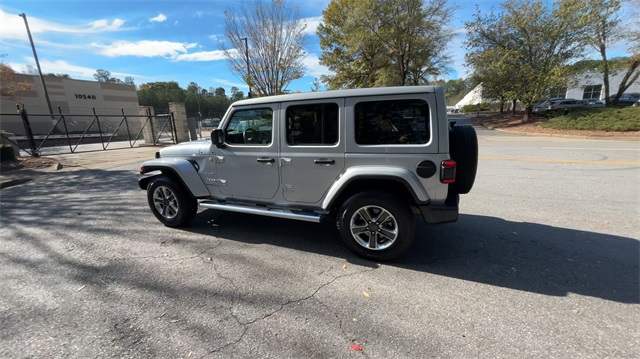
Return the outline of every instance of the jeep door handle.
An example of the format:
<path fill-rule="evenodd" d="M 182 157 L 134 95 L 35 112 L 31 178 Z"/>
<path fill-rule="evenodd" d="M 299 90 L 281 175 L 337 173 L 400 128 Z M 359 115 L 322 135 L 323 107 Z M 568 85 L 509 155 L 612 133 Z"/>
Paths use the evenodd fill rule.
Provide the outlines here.
<path fill-rule="evenodd" d="M 275 160 L 274 158 L 259 158 L 258 157 L 257 162 L 261 163 L 265 163 L 272 164 L 276 161 Z"/>
<path fill-rule="evenodd" d="M 327 165 L 331 165 L 335 164 L 335 160 L 331 159 L 315 159 L 314 162 L 316 164 Z"/>

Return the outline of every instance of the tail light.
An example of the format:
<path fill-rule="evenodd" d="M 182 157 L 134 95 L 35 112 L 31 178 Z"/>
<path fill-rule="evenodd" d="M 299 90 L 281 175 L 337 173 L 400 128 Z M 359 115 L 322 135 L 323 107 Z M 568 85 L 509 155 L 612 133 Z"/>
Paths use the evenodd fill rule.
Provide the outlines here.
<path fill-rule="evenodd" d="M 448 183 L 446 184 L 454 183 L 455 181 L 456 173 L 456 169 L 457 165 L 455 161 L 451 160 L 446 160 L 441 162 L 440 181 L 443 183 Z"/>

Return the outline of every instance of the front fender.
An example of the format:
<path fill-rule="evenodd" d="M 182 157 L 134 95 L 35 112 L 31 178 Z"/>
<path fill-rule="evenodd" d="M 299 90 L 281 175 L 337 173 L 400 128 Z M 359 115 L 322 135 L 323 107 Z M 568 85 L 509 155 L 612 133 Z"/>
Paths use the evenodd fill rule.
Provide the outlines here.
<path fill-rule="evenodd" d="M 325 210 L 329 209 L 334 201 L 339 197 L 341 192 L 350 182 L 362 179 L 390 179 L 401 183 L 409 190 L 416 201 L 422 203 L 428 203 L 430 199 L 422 184 L 416 175 L 411 171 L 405 168 L 400 167 L 378 166 L 362 166 L 358 167 L 352 167 L 346 170 L 333 184 L 322 202 L 322 208 Z"/>
<path fill-rule="evenodd" d="M 139 174 L 143 174 L 155 171 L 161 171 L 167 175 L 172 175 L 185 186 L 184 187 L 193 195 L 191 196 L 198 198 L 209 197 L 210 194 L 206 186 L 195 167 L 194 163 L 185 159 L 177 158 L 160 158 L 158 159 L 150 160 L 143 163 Z M 146 177 L 138 182 L 141 188 L 146 189 L 146 186 L 144 187 L 152 177 L 147 180 Z"/>

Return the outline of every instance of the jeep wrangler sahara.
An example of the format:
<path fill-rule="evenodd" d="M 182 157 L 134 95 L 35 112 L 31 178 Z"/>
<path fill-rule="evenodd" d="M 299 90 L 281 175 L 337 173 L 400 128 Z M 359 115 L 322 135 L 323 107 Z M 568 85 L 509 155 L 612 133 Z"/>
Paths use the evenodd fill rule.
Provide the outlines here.
<path fill-rule="evenodd" d="M 284 95 L 243 100 L 233 103 L 216 129 L 211 132 L 211 141 L 188 142 L 161 149 L 154 159 L 143 163 L 140 173 L 146 175 L 139 180 L 140 188 L 146 190 L 149 206 L 159 221 L 168 227 L 186 226 L 195 216 L 199 206 L 219 210 L 316 222 L 332 218 L 346 246 L 360 256 L 375 260 L 387 260 L 396 257 L 408 249 L 414 239 L 415 217 L 419 215 L 429 224 L 457 221 L 459 196 L 470 191 L 475 179 L 479 146 L 472 126 L 457 126 L 447 120 L 444 87 L 420 86 L 344 90 Z"/>

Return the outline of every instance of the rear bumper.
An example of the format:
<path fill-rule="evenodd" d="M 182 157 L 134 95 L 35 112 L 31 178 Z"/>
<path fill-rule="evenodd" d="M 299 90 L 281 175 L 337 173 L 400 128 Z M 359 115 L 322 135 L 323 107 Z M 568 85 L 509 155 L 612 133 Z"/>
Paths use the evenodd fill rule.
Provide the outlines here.
<path fill-rule="evenodd" d="M 452 196 L 450 195 L 446 202 L 440 205 L 430 205 L 418 206 L 421 214 L 426 223 L 431 224 L 454 222 L 458 220 L 459 208 L 458 204 L 459 200 L 459 195 Z"/>

